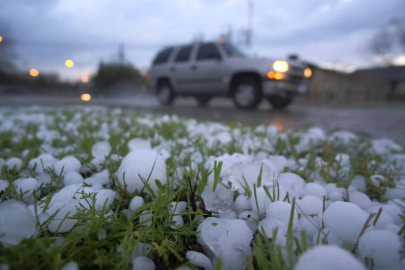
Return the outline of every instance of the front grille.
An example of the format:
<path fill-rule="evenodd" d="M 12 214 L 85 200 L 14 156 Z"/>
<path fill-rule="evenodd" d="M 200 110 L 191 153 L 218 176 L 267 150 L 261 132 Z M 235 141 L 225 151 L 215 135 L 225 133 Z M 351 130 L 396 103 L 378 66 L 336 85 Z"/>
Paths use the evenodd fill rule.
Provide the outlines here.
<path fill-rule="evenodd" d="M 301 67 L 293 66 L 291 66 L 290 69 L 292 72 L 297 73 L 303 73 L 304 71 Z"/>
<path fill-rule="evenodd" d="M 290 74 L 286 77 L 286 80 L 297 82 L 302 82 L 304 78 L 302 75 L 298 75 Z"/>

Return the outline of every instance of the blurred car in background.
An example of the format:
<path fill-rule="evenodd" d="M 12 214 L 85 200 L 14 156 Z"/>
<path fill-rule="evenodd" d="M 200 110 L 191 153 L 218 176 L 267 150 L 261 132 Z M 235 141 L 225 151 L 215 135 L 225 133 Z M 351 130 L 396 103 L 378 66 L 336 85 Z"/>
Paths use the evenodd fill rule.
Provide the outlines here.
<path fill-rule="evenodd" d="M 312 73 L 310 69 L 296 58 L 285 60 L 281 59 L 273 60 L 255 58 L 249 57 L 232 44 L 222 39 L 218 42 L 201 42 L 179 46 L 168 47 L 160 51 L 154 59 L 151 68 L 147 75 L 148 87 L 156 93 L 162 105 L 171 105 L 176 96 L 195 96 L 200 106 L 206 106 L 212 97 L 223 96 L 232 98 L 237 107 L 244 109 L 255 109 L 265 97 L 275 109 L 282 109 L 289 105 L 297 94 L 306 92 L 308 85 L 308 79 Z"/>

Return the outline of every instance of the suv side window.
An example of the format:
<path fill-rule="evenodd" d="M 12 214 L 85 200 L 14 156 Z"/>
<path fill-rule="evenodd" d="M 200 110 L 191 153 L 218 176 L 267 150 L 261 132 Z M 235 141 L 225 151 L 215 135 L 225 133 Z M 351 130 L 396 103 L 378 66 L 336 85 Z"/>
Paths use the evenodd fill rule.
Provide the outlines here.
<path fill-rule="evenodd" d="M 173 48 L 167 48 L 158 53 L 158 54 L 153 61 L 153 65 L 165 63 L 168 61 L 170 56 L 173 51 Z"/>
<path fill-rule="evenodd" d="M 217 59 L 221 59 L 221 58 L 220 54 L 216 46 L 212 43 L 208 43 L 200 45 L 197 56 L 197 60 L 202 60 Z"/>
<path fill-rule="evenodd" d="M 185 62 L 189 60 L 191 54 L 192 48 L 192 46 L 186 46 L 182 48 L 181 48 L 178 53 L 175 59 L 175 62 Z"/>

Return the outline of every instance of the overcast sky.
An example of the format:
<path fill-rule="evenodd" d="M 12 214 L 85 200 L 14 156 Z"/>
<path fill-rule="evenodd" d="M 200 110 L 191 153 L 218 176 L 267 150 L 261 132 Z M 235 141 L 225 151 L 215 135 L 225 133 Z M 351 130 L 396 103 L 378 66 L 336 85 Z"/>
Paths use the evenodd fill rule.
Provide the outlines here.
<path fill-rule="evenodd" d="M 205 39 L 215 39 L 231 25 L 235 37 L 247 24 L 247 0 L 0 0 L 0 23 L 9 30 L 1 36 L 13 39 L 20 69 L 36 68 L 43 72 L 58 72 L 62 78 L 77 79 L 84 75 L 90 75 L 96 68 L 100 60 L 109 61 L 116 57 L 119 44 L 124 44 L 127 60 L 142 69 L 148 67 L 156 51 L 166 45 L 189 42 L 198 35 L 203 34 Z M 405 18 L 405 0 L 254 0 L 254 28 L 252 52 L 263 57 L 283 57 L 291 53 L 297 53 L 301 58 L 325 66 L 333 64 L 345 67 L 361 67 L 373 65 L 375 61 L 368 50 L 368 43 L 372 34 L 385 26 L 394 18 Z M 66 59 L 75 60 L 75 67 L 71 70 L 63 66 Z"/>

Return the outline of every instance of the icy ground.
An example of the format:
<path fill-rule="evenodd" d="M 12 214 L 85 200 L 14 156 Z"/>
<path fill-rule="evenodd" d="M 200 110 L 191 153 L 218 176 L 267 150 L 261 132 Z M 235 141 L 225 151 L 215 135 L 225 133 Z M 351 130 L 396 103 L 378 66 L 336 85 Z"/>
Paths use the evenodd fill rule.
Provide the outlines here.
<path fill-rule="evenodd" d="M 247 269 L 405 269 L 405 156 L 404 147 L 387 138 L 367 141 L 346 130 L 328 134 L 316 127 L 308 130 L 279 132 L 275 126 L 251 127 L 200 122 L 166 116 L 140 115 L 118 109 L 112 110 L 100 107 L 84 107 L 60 110 L 33 107 L 25 109 L 0 109 L 0 269 L 95 269 Z"/>

